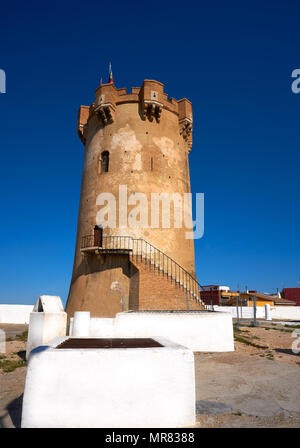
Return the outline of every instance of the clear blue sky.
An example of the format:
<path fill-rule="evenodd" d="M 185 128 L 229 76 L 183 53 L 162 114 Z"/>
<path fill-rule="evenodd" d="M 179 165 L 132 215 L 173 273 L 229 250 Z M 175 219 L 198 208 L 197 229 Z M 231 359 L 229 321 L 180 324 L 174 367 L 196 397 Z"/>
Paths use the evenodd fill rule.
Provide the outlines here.
<path fill-rule="evenodd" d="M 299 26 L 300 6 L 298 1 L 271 0 L 162 2 L 85 1 L 17 2 L 13 1 L 1 5 L 0 28 L 0 68 L 5 70 L 7 78 L 7 94 L 0 94 L 1 166 L 1 216 L 0 303 L 34 303 L 39 294 L 58 294 L 66 301 L 73 264 L 83 156 L 83 147 L 76 134 L 77 111 L 80 104 L 91 104 L 101 76 L 106 78 L 108 61 L 112 61 L 115 84 L 119 87 L 140 86 L 144 78 L 157 79 L 165 84 L 165 92 L 178 99 L 186 97 L 192 101 L 194 113 L 193 149 L 190 156 L 192 192 L 205 192 L 205 235 L 194 243 L 198 281 L 203 284 L 224 284 L 236 289 L 238 285 L 269 292 L 284 286 L 296 286 L 300 275 L 300 209 L 299 204 L 300 182 L 299 170 L 300 156 L 300 94 L 296 95 L 291 92 L 291 71 L 300 67 L 299 48 Z"/>

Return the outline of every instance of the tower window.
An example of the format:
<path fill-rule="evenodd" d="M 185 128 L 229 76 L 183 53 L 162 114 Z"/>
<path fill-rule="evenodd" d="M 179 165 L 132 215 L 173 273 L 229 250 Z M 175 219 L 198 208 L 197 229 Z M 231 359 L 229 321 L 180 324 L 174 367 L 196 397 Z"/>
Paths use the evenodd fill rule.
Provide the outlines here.
<path fill-rule="evenodd" d="M 151 157 L 150 162 L 150 168 L 152 172 L 153 170 L 153 157 Z"/>
<path fill-rule="evenodd" d="M 108 172 L 109 168 L 109 152 L 107 151 L 103 151 L 101 155 L 101 173 L 103 173 Z"/>

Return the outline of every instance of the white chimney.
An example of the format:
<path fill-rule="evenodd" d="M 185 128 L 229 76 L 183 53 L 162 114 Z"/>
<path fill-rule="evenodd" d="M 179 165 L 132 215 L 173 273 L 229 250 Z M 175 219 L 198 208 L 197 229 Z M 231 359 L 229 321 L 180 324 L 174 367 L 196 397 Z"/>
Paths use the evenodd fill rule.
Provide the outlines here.
<path fill-rule="evenodd" d="M 278 287 L 277 290 L 277 297 L 280 298 L 281 298 L 281 292 L 280 294 Z"/>

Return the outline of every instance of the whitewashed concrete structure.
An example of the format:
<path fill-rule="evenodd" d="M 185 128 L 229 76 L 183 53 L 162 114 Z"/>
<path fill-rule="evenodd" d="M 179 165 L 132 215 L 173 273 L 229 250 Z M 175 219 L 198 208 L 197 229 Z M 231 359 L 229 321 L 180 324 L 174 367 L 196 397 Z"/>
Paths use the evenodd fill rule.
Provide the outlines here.
<path fill-rule="evenodd" d="M 56 296 L 51 296 L 41 295 L 38 299 L 30 316 L 27 345 L 26 356 L 28 358 L 30 351 L 34 348 L 47 342 L 55 337 L 66 335 L 67 315 L 64 311 L 60 297 Z"/>
<path fill-rule="evenodd" d="M 18 305 L 0 304 L 0 323 L 13 324 L 29 324 L 30 314 L 33 310 L 33 305 Z"/>
<path fill-rule="evenodd" d="M 75 337 L 88 337 L 90 334 L 90 312 L 82 311 L 76 311 L 78 312 L 74 312 L 74 316 L 72 320 L 72 336 Z"/>
<path fill-rule="evenodd" d="M 118 313 L 115 318 L 92 318 L 90 325 L 90 337 L 111 337 L 120 338 L 124 337 L 133 338 L 156 337 L 162 337 L 184 346 L 194 351 L 213 352 L 219 352 L 234 351 L 234 344 L 232 318 L 230 313 L 220 313 L 205 311 L 192 311 L 188 312 L 180 311 L 151 311 L 147 312 L 143 311 L 127 312 Z"/>
<path fill-rule="evenodd" d="M 64 312 L 64 310 L 61 299 L 59 296 L 46 295 L 41 295 L 36 302 L 33 309 L 33 312 L 37 312 L 52 313 Z"/>
<path fill-rule="evenodd" d="M 58 338 L 47 345 L 33 349 L 29 358 L 23 401 L 22 428 L 32 428 L 49 427 L 53 428 L 64 427 L 77 428 L 86 427 L 121 428 L 152 427 L 169 427 L 192 426 L 195 422 L 195 386 L 194 357 L 192 351 L 162 338 L 154 338 L 163 347 L 141 348 L 96 348 L 82 349 L 78 348 L 56 349 L 57 345 L 69 338 Z"/>

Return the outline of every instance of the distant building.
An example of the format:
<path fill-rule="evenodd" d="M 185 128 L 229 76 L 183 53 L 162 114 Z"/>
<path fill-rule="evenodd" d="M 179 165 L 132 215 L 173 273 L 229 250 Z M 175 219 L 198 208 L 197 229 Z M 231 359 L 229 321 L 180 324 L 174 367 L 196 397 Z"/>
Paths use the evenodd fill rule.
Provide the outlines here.
<path fill-rule="evenodd" d="M 284 299 L 294 301 L 296 306 L 300 306 L 300 287 L 295 287 L 297 288 L 284 288 L 282 293 L 284 297 Z"/>
<path fill-rule="evenodd" d="M 263 294 L 256 291 L 257 290 L 252 290 L 245 292 L 234 291 L 230 291 L 230 288 L 227 286 L 213 285 L 207 285 L 202 287 L 204 289 L 200 292 L 201 296 L 201 300 L 207 305 L 230 306 L 235 306 L 237 303 L 237 298 L 239 306 L 253 306 L 254 298 L 256 298 L 256 306 L 263 306 L 267 304 L 271 306 L 292 306 L 296 305 L 296 301 L 285 298 L 278 297 L 278 294 L 274 295 Z M 288 288 L 291 289 L 297 289 L 300 293 L 300 288 Z M 300 294 L 299 296 L 299 307 L 300 305 Z"/>
<path fill-rule="evenodd" d="M 222 291 L 226 291 L 226 292 L 230 291 L 230 287 L 226 286 L 214 285 L 205 285 L 207 286 L 202 286 L 202 289 L 205 291 L 213 291 L 217 290 Z"/>
<path fill-rule="evenodd" d="M 220 306 L 231 305 L 232 300 L 236 301 L 236 297 L 240 294 L 235 291 L 230 291 L 230 287 L 226 286 L 216 285 L 207 285 L 202 287 L 202 291 L 200 292 L 201 300 L 207 305 L 216 305 Z"/>
<path fill-rule="evenodd" d="M 240 297 L 243 301 L 243 305 L 246 306 L 253 306 L 253 302 L 255 297 L 256 299 L 256 305 L 259 306 L 263 306 L 267 304 L 271 306 L 275 306 L 284 305 L 290 306 L 295 305 L 295 302 L 274 296 L 259 293 L 256 291 L 250 291 L 248 292 L 240 293 Z"/>

